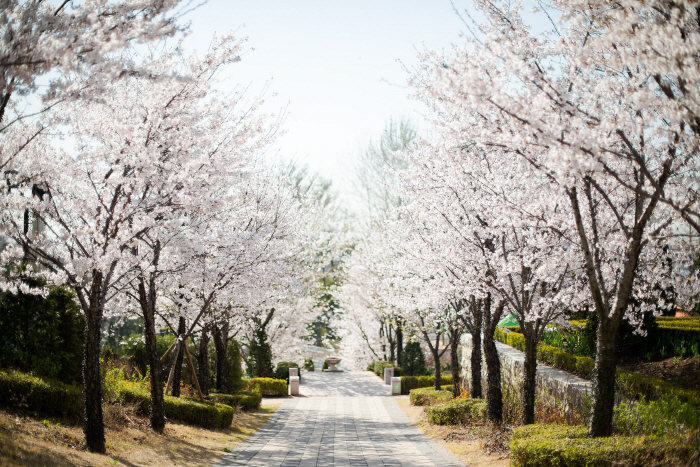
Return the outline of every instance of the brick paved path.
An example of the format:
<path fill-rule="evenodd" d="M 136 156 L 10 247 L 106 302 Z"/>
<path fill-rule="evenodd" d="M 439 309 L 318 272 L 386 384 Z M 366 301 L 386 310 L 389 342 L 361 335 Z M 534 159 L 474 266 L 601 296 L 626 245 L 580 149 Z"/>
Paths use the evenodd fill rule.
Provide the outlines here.
<path fill-rule="evenodd" d="M 262 429 L 223 458 L 216 466 L 322 467 L 355 466 L 369 467 L 396 466 L 436 467 L 441 466 L 463 466 L 460 462 L 411 425 L 394 398 L 389 395 L 389 386 L 382 384 L 381 380 L 369 372 L 349 372 L 336 374 L 318 373 L 303 373 L 300 389 L 302 397 L 285 400 Z"/>

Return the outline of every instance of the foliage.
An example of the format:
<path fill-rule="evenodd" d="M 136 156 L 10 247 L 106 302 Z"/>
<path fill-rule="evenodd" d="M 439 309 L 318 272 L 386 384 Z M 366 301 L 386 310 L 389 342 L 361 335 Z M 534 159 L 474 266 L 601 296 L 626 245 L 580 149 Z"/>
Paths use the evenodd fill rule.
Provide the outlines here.
<path fill-rule="evenodd" d="M 45 298 L 39 295 L 32 295 L 19 291 L 15 294 L 8 292 L 0 293 L 0 367 L 7 367 L 72 384 L 82 381 L 83 339 L 85 320 L 74 300 L 76 295 L 67 287 L 54 287 Z"/>
<path fill-rule="evenodd" d="M 254 391 L 252 392 L 241 392 L 234 394 L 210 394 L 210 400 L 227 405 L 235 408 L 238 407 L 245 411 L 252 411 L 259 408 L 262 400 L 262 393 Z"/>
<path fill-rule="evenodd" d="M 313 360 L 311 358 L 307 357 L 304 361 L 303 369 L 311 372 L 315 371 Z"/>
<path fill-rule="evenodd" d="M 401 376 L 401 394 L 406 395 L 410 394 L 410 391 L 414 389 L 430 387 L 434 387 L 435 380 L 435 376 Z M 441 376 L 441 386 L 451 386 L 452 382 L 452 376 Z"/>
<path fill-rule="evenodd" d="M 687 432 L 663 438 L 651 436 L 621 436 L 590 438 L 585 427 L 556 425 L 537 424 L 520 427 L 514 430 L 510 447 L 511 467 L 536 466 L 559 466 L 576 467 L 626 465 L 691 465 L 691 461 L 698 459 L 698 446 L 700 446 L 700 434 L 696 432 Z"/>
<path fill-rule="evenodd" d="M 268 340 L 267 333 L 263 327 L 257 326 L 253 332 L 253 336 L 248 347 L 247 368 L 247 372 L 249 376 L 257 378 L 269 378 L 274 377 L 272 348 Z"/>
<path fill-rule="evenodd" d="M 444 425 L 452 425 L 477 421 L 482 421 L 486 419 L 486 401 L 481 399 L 460 399 L 434 405 L 428 408 L 428 422 L 433 424 Z"/>
<path fill-rule="evenodd" d="M 374 361 L 369 365 L 373 368 L 369 371 L 373 371 L 378 377 L 384 378 L 384 368 L 394 368 L 394 376 L 401 376 L 402 368 L 395 366 L 392 362 L 386 361 Z"/>
<path fill-rule="evenodd" d="M 25 408 L 42 413 L 76 417 L 82 413 L 82 396 L 80 388 L 47 378 L 40 378 L 16 371 L 0 369 L 0 403 L 8 406 Z"/>
<path fill-rule="evenodd" d="M 278 362 L 275 372 L 275 379 L 284 379 L 289 385 L 289 368 L 295 368 L 299 369 L 300 368 L 298 364 L 294 362 Z M 301 382 L 301 369 L 297 372 L 299 373 L 300 380 Z"/>
<path fill-rule="evenodd" d="M 117 354 L 125 359 L 136 369 L 143 375 L 148 371 L 148 359 L 143 335 L 133 334 L 122 343 L 117 350 Z M 156 344 L 158 356 L 162 356 L 175 341 L 174 335 L 166 334 L 164 336 L 156 335 Z"/>
<path fill-rule="evenodd" d="M 433 388 L 426 387 L 424 388 L 410 390 L 409 399 L 411 405 L 420 406 L 427 406 L 448 401 L 453 398 L 451 391 L 443 390 L 438 391 Z"/>
<path fill-rule="evenodd" d="M 241 391 L 245 387 L 245 383 L 243 379 L 242 356 L 241 353 L 240 344 L 236 339 L 231 339 L 228 344 L 226 351 L 226 364 L 228 365 L 227 380 L 227 388 L 231 393 L 235 394 Z"/>
<path fill-rule="evenodd" d="M 264 396 L 284 396 L 288 395 L 288 388 L 287 381 L 283 379 L 265 378 L 252 378 L 247 381 L 247 390 L 259 392 Z"/>
<path fill-rule="evenodd" d="M 415 341 L 412 341 L 406 344 L 401 355 L 401 362 L 403 374 L 407 376 L 419 376 L 425 374 L 425 355 L 419 342 Z"/>
<path fill-rule="evenodd" d="M 209 401 L 201 402 L 197 399 L 183 397 L 179 398 L 165 395 L 165 410 L 167 418 L 206 428 L 225 428 L 231 425 L 233 418 L 233 408 L 227 405 Z M 128 382 L 122 382 L 116 402 L 124 404 L 136 404 L 142 414 L 148 414 L 150 410 L 150 394 L 140 385 Z"/>

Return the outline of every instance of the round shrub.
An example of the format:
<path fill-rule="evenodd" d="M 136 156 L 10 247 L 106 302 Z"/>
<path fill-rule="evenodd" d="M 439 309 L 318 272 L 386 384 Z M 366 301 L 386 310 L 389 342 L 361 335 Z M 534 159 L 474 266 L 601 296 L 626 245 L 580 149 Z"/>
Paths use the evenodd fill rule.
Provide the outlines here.
<path fill-rule="evenodd" d="M 313 361 L 311 358 L 306 358 L 304 362 L 304 370 L 312 372 L 316 370 L 315 369 Z"/>
<path fill-rule="evenodd" d="M 299 369 L 299 365 L 294 362 L 279 362 L 276 367 L 275 374 L 276 379 L 284 379 L 289 385 L 289 368 L 295 368 Z M 301 382 L 301 371 L 299 371 L 300 380 Z"/>
<path fill-rule="evenodd" d="M 486 419 L 486 401 L 479 399 L 460 399 L 430 406 L 428 410 L 428 422 L 433 424 L 444 425 L 452 425 L 484 420 Z"/>

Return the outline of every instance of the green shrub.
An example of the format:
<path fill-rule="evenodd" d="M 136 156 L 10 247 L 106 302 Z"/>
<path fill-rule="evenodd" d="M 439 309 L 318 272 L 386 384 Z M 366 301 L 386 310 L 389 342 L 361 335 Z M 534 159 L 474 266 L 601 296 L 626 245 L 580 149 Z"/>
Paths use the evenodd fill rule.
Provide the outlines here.
<path fill-rule="evenodd" d="M 417 376 L 425 374 L 425 356 L 419 342 L 414 341 L 408 343 L 404 348 L 401 354 L 401 362 L 404 376 Z"/>
<path fill-rule="evenodd" d="M 686 432 L 666 438 L 638 436 L 633 437 L 619 436 L 595 438 L 588 437 L 587 430 L 584 426 L 571 426 L 538 424 L 524 426 L 514 430 L 510 447 L 511 467 L 536 466 L 565 466 L 570 467 L 627 465 L 631 466 L 658 465 L 690 465 L 691 460 L 697 460 L 700 435 L 696 432 Z"/>
<path fill-rule="evenodd" d="M 25 408 L 42 413 L 73 417 L 78 416 L 82 413 L 82 391 L 77 387 L 65 384 L 57 380 L 45 379 L 10 370 L 0 369 L 0 403 L 8 406 Z"/>
<path fill-rule="evenodd" d="M 298 364 L 294 362 L 278 362 L 275 372 L 275 377 L 278 379 L 284 379 L 289 385 L 289 368 L 295 368 L 299 369 L 300 368 Z M 301 370 L 298 371 L 300 378 L 301 382 Z"/>
<path fill-rule="evenodd" d="M 312 372 L 316 370 L 315 369 L 313 361 L 311 358 L 306 358 L 304 362 L 304 367 L 303 365 L 304 370 Z"/>
<path fill-rule="evenodd" d="M 202 402 L 194 398 L 184 397 L 178 398 L 165 395 L 164 400 L 166 418 L 206 428 L 225 428 L 231 425 L 233 418 L 233 408 L 228 405 L 210 401 Z M 141 413 L 146 414 L 150 413 L 150 394 L 141 385 L 125 382 L 121 386 L 117 401 L 121 403 L 135 404 Z"/>
<path fill-rule="evenodd" d="M 427 406 L 448 401 L 453 398 L 451 391 L 443 390 L 438 391 L 433 388 L 422 388 L 411 390 L 409 398 L 411 405 L 418 406 Z"/>
<path fill-rule="evenodd" d="M 372 371 L 378 376 L 382 378 L 384 377 L 384 369 L 387 368 L 392 368 L 395 366 L 392 362 L 386 361 L 375 361 L 373 367 Z"/>
<path fill-rule="evenodd" d="M 82 379 L 83 341 L 85 326 L 85 320 L 79 308 L 75 303 L 73 291 L 66 287 L 54 287 L 46 297 L 19 292 L 15 294 L 8 292 L 0 293 L 0 368 L 10 368 L 42 377 L 56 379 L 68 384 L 80 384 Z"/>
<path fill-rule="evenodd" d="M 242 358 L 240 344 L 237 340 L 233 339 L 229 341 L 226 351 L 227 376 L 226 381 L 227 391 L 235 394 L 242 391 L 245 386 L 245 382 L 243 378 Z"/>
<path fill-rule="evenodd" d="M 252 338 L 248 345 L 248 357 L 246 362 L 248 375 L 252 377 L 263 378 L 270 378 L 274 376 L 274 371 L 272 361 L 272 349 L 265 328 L 259 326 L 254 330 Z"/>
<path fill-rule="evenodd" d="M 243 392 L 245 393 L 231 394 L 213 394 L 209 396 L 211 400 L 233 407 L 239 407 L 245 411 L 251 411 L 259 408 L 262 400 L 262 395 L 258 392 Z"/>
<path fill-rule="evenodd" d="M 401 376 L 401 394 L 406 395 L 410 394 L 410 391 L 414 389 L 429 387 L 434 387 L 435 377 L 433 376 Z M 441 376 L 441 387 L 447 385 L 451 386 L 452 382 L 451 376 Z"/>
<path fill-rule="evenodd" d="M 433 424 L 444 425 L 452 425 L 486 419 L 486 401 L 481 399 L 459 399 L 430 406 L 428 410 L 428 422 Z"/>
<path fill-rule="evenodd" d="M 259 392 L 264 396 L 284 396 L 288 395 L 288 388 L 287 381 L 282 379 L 266 378 L 252 378 L 248 381 L 248 385 L 247 387 L 248 391 L 255 391 Z"/>

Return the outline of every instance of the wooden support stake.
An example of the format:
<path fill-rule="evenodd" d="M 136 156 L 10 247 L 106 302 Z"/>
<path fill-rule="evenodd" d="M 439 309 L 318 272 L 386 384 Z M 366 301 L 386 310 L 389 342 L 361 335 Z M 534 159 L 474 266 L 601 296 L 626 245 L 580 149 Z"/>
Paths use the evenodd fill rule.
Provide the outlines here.
<path fill-rule="evenodd" d="M 200 398 L 201 402 L 204 402 L 204 398 L 199 385 L 192 358 L 187 345 L 185 345 L 184 348 L 188 361 L 191 372 L 198 394 Z"/>
<path fill-rule="evenodd" d="M 165 392 L 165 395 L 167 395 L 169 390 L 170 390 L 174 375 L 176 365 L 175 361 L 171 369 L 168 379 Z M 178 337 L 175 354 L 175 358 L 178 358 L 177 357 L 181 343 L 181 342 Z"/>
<path fill-rule="evenodd" d="M 176 340 L 169 348 L 160 359 L 161 363 L 164 361 L 173 349 L 178 343 L 178 340 Z"/>

